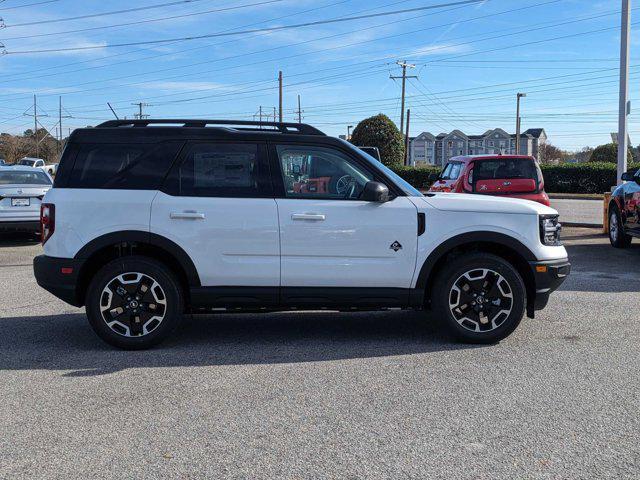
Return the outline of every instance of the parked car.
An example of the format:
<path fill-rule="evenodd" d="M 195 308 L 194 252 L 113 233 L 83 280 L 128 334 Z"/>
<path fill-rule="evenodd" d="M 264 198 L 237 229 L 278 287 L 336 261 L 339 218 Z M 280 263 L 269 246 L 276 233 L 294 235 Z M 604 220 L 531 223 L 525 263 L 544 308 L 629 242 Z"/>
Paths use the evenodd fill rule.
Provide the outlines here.
<path fill-rule="evenodd" d="M 446 164 L 440 174 L 430 188 L 429 192 L 450 192 L 495 195 L 536 201 L 546 206 L 550 205 L 549 197 L 544 189 L 544 179 L 540 168 L 535 158 L 530 156 L 496 155 L 483 155 L 481 156 L 460 156 L 451 158 Z"/>
<path fill-rule="evenodd" d="M 35 277 L 41 286 L 72 305 L 85 306 L 89 322 L 97 334 L 108 343 L 126 349 L 146 348 L 163 340 L 179 323 L 183 312 L 202 313 L 220 311 L 274 311 L 292 309 L 374 310 L 394 308 L 433 309 L 444 325 L 464 342 L 493 343 L 512 333 L 526 312 L 531 317 L 546 304 L 550 293 L 562 283 L 570 269 L 566 249 L 561 245 L 557 211 L 537 203 L 505 198 L 434 193 L 424 196 L 385 166 L 348 143 L 303 124 L 200 120 L 113 120 L 89 129 L 76 129 L 70 136 L 53 188 L 46 195 L 41 214 L 44 254 L 34 260 Z"/>
<path fill-rule="evenodd" d="M 612 194 L 609 206 L 609 238 L 612 245 L 617 248 L 626 248 L 630 246 L 633 237 L 640 237 L 640 170 L 636 171 L 630 171 L 623 174 L 621 179 L 627 182 L 617 187 Z"/>
<path fill-rule="evenodd" d="M 26 166 L 41 169 L 48 173 L 49 175 L 54 176 L 56 173 L 58 165 L 57 163 L 53 164 L 46 164 L 44 160 L 37 158 L 25 157 L 18 161 L 18 165 Z"/>
<path fill-rule="evenodd" d="M 41 201 L 45 194 L 52 187 L 52 179 L 48 174 L 39 169 L 20 166 L 1 166 L 0 171 L 0 232 L 15 231 L 34 233 L 38 233 L 40 229 L 40 211 Z"/>

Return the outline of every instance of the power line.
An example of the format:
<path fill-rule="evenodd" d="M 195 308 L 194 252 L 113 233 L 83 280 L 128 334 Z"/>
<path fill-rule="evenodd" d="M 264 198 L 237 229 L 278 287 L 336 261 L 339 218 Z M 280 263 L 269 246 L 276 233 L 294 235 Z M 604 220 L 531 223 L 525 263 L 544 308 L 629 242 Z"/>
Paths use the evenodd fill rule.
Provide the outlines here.
<path fill-rule="evenodd" d="M 461 0 L 458 1 L 427 6 L 363 15 L 322 20 L 289 25 L 275 26 L 258 29 L 253 29 L 230 32 L 220 32 L 194 36 L 152 40 L 143 41 L 90 46 L 32 50 L 12 51 L 4 52 L 8 55 L 40 53 L 62 52 L 69 51 L 81 51 L 108 48 L 169 43 L 227 36 L 243 35 L 249 33 L 258 33 L 279 31 L 321 25 L 346 22 L 364 19 L 389 16 L 447 7 L 449 6 L 478 3 L 491 0 Z M 14 26 L 31 25 L 29 24 L 20 24 Z M 185 1 L 202 1 L 200 0 L 182 0 Z"/>
<path fill-rule="evenodd" d="M 13 10 L 27 7 L 36 6 L 52 3 L 54 3 L 59 1 L 61 0 L 44 0 L 46 1 L 42 1 L 26 4 L 10 7 L 6 7 L 0 8 L 0 11 Z"/>
<path fill-rule="evenodd" d="M 114 28 L 118 27 L 144 24 L 189 17 L 224 12 L 246 8 L 282 2 L 287 0 L 267 0 L 259 2 L 239 5 L 203 11 L 151 19 L 142 20 L 131 22 L 72 30 L 57 32 L 43 33 L 39 34 L 10 37 L 6 37 L 1 40 L 5 41 L 10 40 L 27 39 L 76 33 Z"/>
<path fill-rule="evenodd" d="M 161 4 L 148 5 L 148 6 L 98 13 L 55 19 L 44 20 L 6 25 L 5 28 L 21 27 L 26 26 L 46 24 L 70 21 L 91 18 L 100 17 L 124 13 L 128 13 L 165 7 L 170 6 L 199 2 L 205 0 L 180 0 Z"/>

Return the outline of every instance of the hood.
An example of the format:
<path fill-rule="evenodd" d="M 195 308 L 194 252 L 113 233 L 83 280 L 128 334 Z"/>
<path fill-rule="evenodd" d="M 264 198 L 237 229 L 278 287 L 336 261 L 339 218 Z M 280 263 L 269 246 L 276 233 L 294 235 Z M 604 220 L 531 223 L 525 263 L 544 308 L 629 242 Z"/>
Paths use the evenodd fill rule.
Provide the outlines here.
<path fill-rule="evenodd" d="M 520 199 L 486 195 L 455 193 L 434 193 L 423 198 L 425 202 L 434 208 L 445 211 L 460 212 L 497 213 L 509 214 L 552 215 L 557 214 L 556 210 L 533 201 Z"/>
<path fill-rule="evenodd" d="M 52 187 L 49 185 L 0 185 L 0 197 L 33 197 L 42 196 Z"/>

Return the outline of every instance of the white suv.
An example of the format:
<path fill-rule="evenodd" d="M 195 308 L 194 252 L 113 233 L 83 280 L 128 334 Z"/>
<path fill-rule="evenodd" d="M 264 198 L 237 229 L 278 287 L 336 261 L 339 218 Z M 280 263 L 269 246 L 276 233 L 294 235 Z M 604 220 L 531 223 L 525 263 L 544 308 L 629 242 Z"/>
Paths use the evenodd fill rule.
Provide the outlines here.
<path fill-rule="evenodd" d="M 264 311 L 295 309 L 366 310 L 404 308 L 435 310 L 435 316 L 462 341 L 490 343 L 508 336 L 517 326 L 526 312 L 531 318 L 570 272 L 566 249 L 560 244 L 557 212 L 540 204 L 522 200 L 463 194 L 421 194 L 382 164 L 350 144 L 303 124 L 186 120 L 110 121 L 93 128 L 75 130 L 66 146 L 53 187 L 45 196 L 41 218 L 45 253 L 33 261 L 38 284 L 72 305 L 83 306 L 96 333 L 109 344 L 128 349 L 146 348 L 164 339 L 179 323 L 183 312 Z"/>

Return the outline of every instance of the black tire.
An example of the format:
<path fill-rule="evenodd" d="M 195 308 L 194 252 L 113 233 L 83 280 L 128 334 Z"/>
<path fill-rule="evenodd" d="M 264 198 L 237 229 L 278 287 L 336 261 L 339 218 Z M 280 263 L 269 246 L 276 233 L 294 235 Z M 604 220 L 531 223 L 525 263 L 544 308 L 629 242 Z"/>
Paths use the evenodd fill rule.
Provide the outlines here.
<path fill-rule="evenodd" d="M 509 262 L 498 256 L 486 253 L 470 253 L 458 256 L 448 262 L 439 273 L 434 284 L 432 303 L 435 314 L 442 325 L 457 339 L 466 343 L 489 344 L 502 340 L 515 330 L 524 316 L 526 304 L 526 289 L 521 275 Z M 463 277 L 467 273 L 473 281 Z M 452 302 L 456 308 L 449 306 Z M 481 278 L 482 273 L 487 277 Z M 511 298 L 507 298 L 510 291 Z M 457 312 L 458 318 L 453 314 Z M 464 288 L 459 287 L 464 284 Z"/>
<path fill-rule="evenodd" d="M 90 324 L 98 336 L 107 343 L 118 348 L 130 350 L 137 350 L 149 348 L 163 341 L 180 323 L 183 311 L 183 300 L 181 287 L 171 270 L 160 262 L 150 258 L 141 256 L 130 256 L 113 260 L 101 268 L 94 276 L 88 288 L 86 300 L 86 313 Z M 117 286 L 123 287 L 122 294 L 117 293 Z M 111 328 L 107 323 L 107 318 L 114 321 Z M 122 311 L 119 315 L 111 314 L 112 310 Z M 139 274 L 140 282 L 133 283 Z M 102 311 L 108 307 L 114 309 Z M 120 280 L 116 278 L 123 275 Z M 132 273 L 137 275 L 126 275 Z"/>
<path fill-rule="evenodd" d="M 609 239 L 612 246 L 616 248 L 627 248 L 631 246 L 632 236 L 625 234 L 624 225 L 621 214 L 616 204 L 612 203 L 609 209 Z"/>

